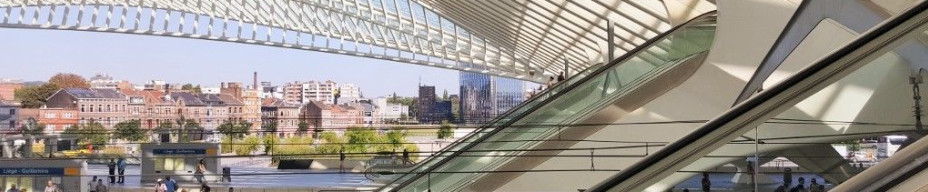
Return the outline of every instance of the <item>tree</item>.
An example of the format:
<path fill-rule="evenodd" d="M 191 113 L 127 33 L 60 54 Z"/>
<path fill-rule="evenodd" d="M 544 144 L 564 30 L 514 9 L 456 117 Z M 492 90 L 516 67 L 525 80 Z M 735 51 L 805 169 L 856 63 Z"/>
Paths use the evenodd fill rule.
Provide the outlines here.
<path fill-rule="evenodd" d="M 217 131 L 226 136 L 230 137 L 230 139 L 241 139 L 246 135 L 253 124 L 249 122 L 245 121 L 237 121 L 239 122 L 231 121 L 225 121 L 217 127 Z"/>
<path fill-rule="evenodd" d="M 345 133 L 345 137 L 347 138 L 347 151 L 352 152 L 356 152 L 361 153 L 368 152 L 367 149 L 369 143 L 375 143 L 377 138 L 376 132 L 372 129 L 360 127 L 349 127 Z"/>
<path fill-rule="evenodd" d="M 90 83 L 80 75 L 69 73 L 58 73 L 49 79 L 48 83 L 55 85 L 60 88 L 90 88 Z"/>
<path fill-rule="evenodd" d="M 301 136 L 305 134 L 308 130 L 309 124 L 306 122 L 301 120 L 298 124 L 298 128 L 297 131 Z"/>
<path fill-rule="evenodd" d="M 28 118 L 25 122 L 20 128 L 23 135 L 24 136 L 28 136 L 30 135 L 35 136 L 44 135 L 44 132 L 46 128 L 46 124 L 39 123 L 33 118 Z"/>
<path fill-rule="evenodd" d="M 129 141 L 140 141 L 146 138 L 146 131 L 141 129 L 141 120 L 130 120 L 118 123 L 114 127 L 115 129 L 113 137 L 119 139 L 123 139 Z"/>
<path fill-rule="evenodd" d="M 167 134 L 168 135 L 172 134 L 174 128 L 174 124 L 169 121 L 163 121 L 155 128 L 153 133 L 157 134 L 158 138 L 155 139 L 160 139 L 163 135 Z"/>
<path fill-rule="evenodd" d="M 335 154 L 340 151 L 345 149 L 345 143 L 348 143 L 344 137 L 339 137 L 336 133 L 329 131 L 319 133 L 319 138 L 325 143 L 316 147 L 316 151 L 323 154 Z"/>
<path fill-rule="evenodd" d="M 47 102 L 47 98 L 54 94 L 55 92 L 59 90 L 59 87 L 55 85 L 50 83 L 40 85 L 36 86 L 31 86 L 23 87 L 19 89 L 15 90 L 14 95 L 21 103 L 23 108 L 40 108 Z"/>
<path fill-rule="evenodd" d="M 275 134 L 276 134 L 278 126 L 278 122 L 276 120 L 272 120 L 267 123 L 262 124 L 261 126 L 262 128 L 262 132 L 266 133 Z"/>
<path fill-rule="evenodd" d="M 452 127 L 447 121 L 443 121 L 438 131 L 437 135 L 438 139 L 447 139 L 452 137 L 453 136 L 453 132 Z"/>
<path fill-rule="evenodd" d="M 404 128 L 399 127 L 401 128 L 393 128 L 395 129 L 387 132 L 386 132 L 385 136 L 385 140 L 390 143 L 391 146 L 393 150 L 400 149 L 401 149 L 403 144 L 406 143 L 405 138 L 407 134 L 404 129 Z"/>
<path fill-rule="evenodd" d="M 235 154 L 240 156 L 249 155 L 253 152 L 257 150 L 261 142 L 259 138 L 255 136 L 249 136 L 244 138 L 239 147 L 234 148 Z"/>
<path fill-rule="evenodd" d="M 279 139 L 276 134 L 268 134 L 270 135 L 265 135 L 263 138 L 263 142 L 265 149 L 265 153 L 269 155 L 273 155 L 273 151 L 275 150 L 276 146 L 279 142 Z"/>
<path fill-rule="evenodd" d="M 200 85 L 197 85 L 195 86 L 189 83 L 188 83 L 181 86 L 181 90 L 184 90 L 189 91 L 193 93 L 201 93 L 201 89 Z"/>
<path fill-rule="evenodd" d="M 186 119 L 186 121 L 183 126 L 187 134 L 185 135 L 189 138 L 181 138 L 187 140 L 183 142 L 187 142 L 193 140 L 202 140 L 205 130 L 199 123 L 192 119 Z"/>
<path fill-rule="evenodd" d="M 97 122 L 91 122 L 83 125 L 80 131 L 79 141 L 88 144 L 92 145 L 96 148 L 105 146 L 107 142 L 110 138 L 108 133 L 103 125 Z"/>

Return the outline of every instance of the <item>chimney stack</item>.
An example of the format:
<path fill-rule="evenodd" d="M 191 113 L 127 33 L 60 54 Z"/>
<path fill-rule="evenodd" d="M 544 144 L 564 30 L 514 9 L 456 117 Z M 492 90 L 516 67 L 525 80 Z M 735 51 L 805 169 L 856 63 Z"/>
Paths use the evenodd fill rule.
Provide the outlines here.
<path fill-rule="evenodd" d="M 257 90 L 258 90 L 258 80 L 257 73 L 255 70 L 253 77 L 253 85 L 252 89 Z"/>

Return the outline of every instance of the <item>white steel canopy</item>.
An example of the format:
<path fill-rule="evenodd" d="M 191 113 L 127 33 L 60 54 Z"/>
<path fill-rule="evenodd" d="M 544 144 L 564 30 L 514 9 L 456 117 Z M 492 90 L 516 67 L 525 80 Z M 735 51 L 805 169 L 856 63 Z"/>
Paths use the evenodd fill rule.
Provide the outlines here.
<path fill-rule="evenodd" d="M 91 31 L 164 36 L 233 42 L 307 50 L 366 57 L 465 71 L 477 72 L 538 82 L 562 71 L 568 66 L 573 70 L 580 70 L 607 59 L 603 53 L 609 47 L 619 48 L 612 54 L 621 54 L 671 27 L 674 20 L 665 7 L 682 3 L 686 10 L 710 11 L 715 6 L 702 0 L 501 0 L 497 1 L 469 0 L 182 0 L 0 0 L 0 27 Z M 610 20 L 615 26 L 612 44 L 604 43 L 609 35 L 606 25 Z"/>

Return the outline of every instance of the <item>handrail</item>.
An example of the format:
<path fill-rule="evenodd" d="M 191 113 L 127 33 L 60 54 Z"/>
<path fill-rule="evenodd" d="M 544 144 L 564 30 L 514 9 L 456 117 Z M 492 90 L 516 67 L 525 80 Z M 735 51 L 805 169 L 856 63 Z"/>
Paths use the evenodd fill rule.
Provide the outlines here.
<path fill-rule="evenodd" d="M 463 137 L 451 143 L 447 146 L 437 151 L 433 154 L 445 153 L 456 145 L 460 145 L 463 141 L 475 136 L 479 133 L 495 124 L 509 116 L 517 111 L 521 108 L 534 102 L 540 98 L 543 98 L 541 95 L 547 94 L 548 92 L 553 91 L 562 86 L 566 86 L 567 84 L 562 82 L 570 82 L 571 79 L 579 77 L 579 75 L 575 75 L 567 78 L 567 79 L 557 83 L 549 87 L 544 89 L 540 92 L 535 94 L 535 96 L 529 98 L 529 100 L 520 103 L 516 106 L 509 109 L 502 114 L 498 115 L 491 120 L 475 130 L 469 133 Z M 422 165 L 427 162 L 432 160 L 438 156 L 431 156 L 417 164 Z M 577 73 L 578 74 L 582 74 L 595 67 L 589 67 Z M 407 172 L 397 178 L 401 178 L 411 173 Z M 553 97 L 543 97 L 545 98 L 551 98 Z M 388 184 L 384 186 L 390 186 Z"/>
<path fill-rule="evenodd" d="M 924 1 L 903 13 L 882 24 L 829 55 L 821 59 L 778 84 L 741 103 L 678 140 L 666 146 L 662 149 L 627 168 L 622 170 L 616 175 L 592 187 L 588 191 L 607 191 L 627 180 L 631 179 L 641 173 L 647 173 L 646 169 L 650 168 L 698 140 L 705 138 L 723 138 L 720 136 L 710 135 L 720 128 L 738 120 L 743 116 L 753 115 L 754 110 L 782 94 L 786 94 L 787 90 L 804 83 L 814 75 L 822 73 L 828 73 L 831 65 L 865 47 L 875 40 L 883 38 L 898 27 L 903 26 L 911 19 L 928 10 L 928 1 Z M 860 61 L 856 60 L 846 63 L 850 65 Z M 759 113 L 770 113 L 769 108 Z M 738 132 L 726 132 L 727 136 Z M 876 50 L 886 47 L 876 46 Z M 784 107 L 781 105 L 774 105 L 773 107 Z M 833 72 L 825 75 L 833 75 Z M 673 162 L 679 162 L 676 158 Z M 870 52 L 863 54 L 874 54 Z M 790 97 L 789 99 L 795 99 L 795 97 Z"/>
<path fill-rule="evenodd" d="M 623 64 L 627 60 L 650 47 L 662 41 L 666 37 L 689 25 L 708 17 L 716 14 L 718 11 L 711 11 L 702 14 L 687 22 L 677 26 L 647 41 L 643 44 L 635 48 L 618 58 L 611 61 L 606 65 L 602 66 L 592 73 L 586 76 L 562 90 L 549 97 L 540 104 L 534 106 L 525 113 L 519 114 L 514 118 L 503 125 L 498 127 L 476 141 L 468 143 L 464 148 L 455 151 L 450 155 L 441 159 L 438 163 L 418 173 L 412 178 L 406 180 L 402 183 L 394 187 L 391 191 L 395 191 L 408 185 L 433 171 L 438 167 L 445 164 L 453 158 L 470 149 L 500 131 L 505 127 L 511 126 L 516 121 L 523 118 L 532 112 L 542 107 L 564 94 L 571 91 L 580 85 L 590 80 L 617 65 Z M 390 186 L 386 184 L 384 187 Z"/>

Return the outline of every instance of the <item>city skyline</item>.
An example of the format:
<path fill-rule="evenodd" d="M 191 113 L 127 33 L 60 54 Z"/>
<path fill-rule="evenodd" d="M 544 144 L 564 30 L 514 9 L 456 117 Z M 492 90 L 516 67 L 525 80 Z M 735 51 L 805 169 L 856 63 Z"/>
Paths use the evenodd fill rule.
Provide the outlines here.
<path fill-rule="evenodd" d="M 295 81 L 321 81 L 330 80 L 342 83 L 351 83 L 361 87 L 366 97 L 376 97 L 397 94 L 401 96 L 415 96 L 419 84 L 436 86 L 436 90 L 447 90 L 452 93 L 458 90 L 458 71 L 389 61 L 325 53 L 242 44 L 177 38 L 166 38 L 134 35 L 13 29 L 0 29 L 0 40 L 22 47 L 0 47 L 0 51 L 9 54 L 0 66 L 9 71 L 20 71 L 20 73 L 2 73 L 0 78 L 16 79 L 26 81 L 46 81 L 56 73 L 74 73 L 88 79 L 97 74 L 106 74 L 118 80 L 127 80 L 134 84 L 141 84 L 153 80 L 161 80 L 174 84 L 198 84 L 205 87 L 219 87 L 221 82 L 240 82 L 251 85 L 253 72 L 259 72 L 259 81 L 268 81 L 278 86 Z M 303 61 L 321 61 L 325 62 L 303 64 Z M 273 63 L 272 67 L 254 63 Z M 157 50 L 157 54 L 150 54 L 151 50 Z M 48 54 L 58 56 L 48 58 Z M 137 63 L 130 66 L 124 63 Z"/>

